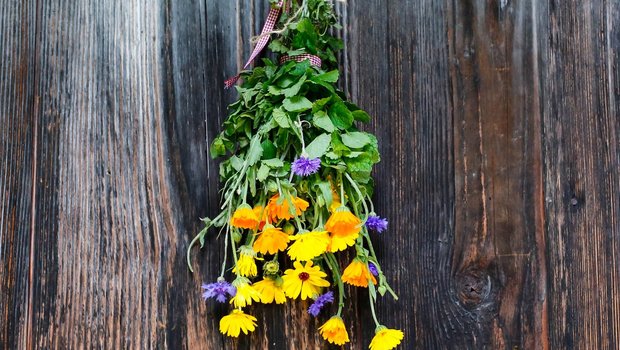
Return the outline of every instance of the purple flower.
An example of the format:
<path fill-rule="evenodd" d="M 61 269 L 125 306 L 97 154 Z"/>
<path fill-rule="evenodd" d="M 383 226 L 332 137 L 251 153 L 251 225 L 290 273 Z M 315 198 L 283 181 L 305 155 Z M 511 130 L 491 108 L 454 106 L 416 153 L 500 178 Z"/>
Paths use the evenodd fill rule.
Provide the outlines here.
<path fill-rule="evenodd" d="M 205 301 L 209 298 L 215 298 L 218 302 L 222 303 L 226 302 L 227 298 L 235 296 L 236 292 L 236 288 L 229 283 L 223 280 L 218 280 L 218 282 L 207 284 L 202 285 L 203 292 L 202 297 Z"/>
<path fill-rule="evenodd" d="M 380 233 L 386 230 L 388 225 L 388 221 L 385 219 L 375 215 L 370 215 L 367 219 L 365 225 L 368 229 L 373 230 L 379 233 Z"/>
<path fill-rule="evenodd" d="M 328 292 L 318 297 L 310 307 L 309 306 L 308 313 L 311 315 L 315 317 L 319 314 L 322 308 L 328 303 L 332 303 L 334 300 L 334 293 L 331 291 Z"/>
<path fill-rule="evenodd" d="M 320 169 L 321 162 L 319 158 L 310 159 L 306 157 L 302 156 L 295 160 L 292 164 L 292 170 L 295 175 L 302 176 L 307 176 L 315 173 Z"/>
<path fill-rule="evenodd" d="M 377 268 L 375 264 L 371 262 L 369 262 L 368 265 L 369 270 L 373 276 L 378 276 L 378 273 L 379 275 Z"/>

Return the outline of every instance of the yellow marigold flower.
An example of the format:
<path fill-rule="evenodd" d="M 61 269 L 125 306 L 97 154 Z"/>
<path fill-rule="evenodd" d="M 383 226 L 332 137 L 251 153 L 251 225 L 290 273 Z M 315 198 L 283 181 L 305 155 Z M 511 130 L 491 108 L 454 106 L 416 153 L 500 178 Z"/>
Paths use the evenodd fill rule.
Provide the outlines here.
<path fill-rule="evenodd" d="M 308 208 L 309 204 L 308 202 L 300 198 L 292 196 L 289 198 L 282 198 L 282 200 L 278 194 L 276 194 L 269 200 L 268 209 L 268 214 L 271 222 L 275 222 L 279 219 L 283 219 L 288 220 L 294 217 L 291 212 L 290 204 L 292 203 L 294 207 L 293 211 L 295 214 L 295 216 L 299 216 L 304 211 Z"/>
<path fill-rule="evenodd" d="M 354 259 L 347 267 L 343 272 L 342 277 L 342 281 L 350 284 L 354 286 L 360 287 L 367 288 L 370 280 L 373 284 L 377 285 L 377 281 L 370 271 L 367 264 L 358 259 Z"/>
<path fill-rule="evenodd" d="M 254 243 L 253 247 L 256 252 L 260 252 L 262 254 L 274 254 L 279 251 L 283 251 L 287 248 L 290 236 L 284 232 L 280 228 L 276 228 L 270 225 L 268 225 L 258 236 L 258 237 Z"/>
<path fill-rule="evenodd" d="M 223 317 L 220 321 L 220 326 L 219 328 L 221 333 L 231 337 L 238 337 L 241 331 L 246 335 L 250 332 L 254 331 L 257 324 L 256 323 L 257 319 L 251 315 L 245 314 L 241 309 L 235 309 L 228 315 Z"/>
<path fill-rule="evenodd" d="M 252 277 L 257 276 L 258 272 L 257 266 L 255 262 L 255 258 L 254 254 L 249 253 L 245 250 L 242 249 L 240 256 L 235 266 L 232 271 L 237 274 L 241 276 L 248 277 Z"/>
<path fill-rule="evenodd" d="M 235 211 L 230 221 L 230 225 L 238 228 L 249 229 L 253 230 L 257 228 L 259 224 L 259 220 L 258 216 L 250 206 L 246 205 L 242 205 Z"/>
<path fill-rule="evenodd" d="M 267 277 L 262 280 L 258 282 L 254 283 L 253 287 L 261 294 L 261 302 L 265 304 L 269 304 L 274 302 L 275 299 L 276 304 L 281 304 L 285 303 L 286 299 L 285 293 L 282 288 L 282 279 L 275 280 Z"/>
<path fill-rule="evenodd" d="M 335 252 L 347 249 L 348 246 L 354 245 L 357 238 L 358 238 L 362 223 L 360 219 L 353 214 L 345 207 L 341 207 L 333 213 L 327 221 L 325 225 L 326 230 L 330 232 L 332 240 L 328 249 L 331 252 Z"/>
<path fill-rule="evenodd" d="M 343 345 L 349 341 L 348 334 L 343 321 L 339 316 L 334 316 L 319 328 L 319 332 L 324 339 L 333 344 L 339 345 Z"/>
<path fill-rule="evenodd" d="M 288 249 L 287 253 L 292 260 L 309 261 L 322 254 L 325 253 L 330 242 L 330 238 L 327 231 L 312 231 L 314 232 L 301 233 L 291 237 L 291 240 L 295 241 Z"/>
<path fill-rule="evenodd" d="M 320 293 L 320 287 L 327 287 L 331 284 L 323 278 L 328 275 L 317 266 L 313 266 L 313 262 L 309 261 L 304 265 L 298 261 L 294 261 L 294 269 L 287 269 L 283 277 L 283 288 L 287 297 L 294 299 L 298 297 L 301 293 L 301 299 L 305 300 L 308 298 L 316 298 Z"/>
<path fill-rule="evenodd" d="M 402 331 L 393 329 L 389 329 L 383 326 L 382 326 L 377 329 L 376 333 L 371 342 L 369 346 L 369 350 L 389 350 L 393 349 L 398 346 L 404 337 L 404 333 Z"/>
<path fill-rule="evenodd" d="M 232 284 L 236 287 L 236 292 L 235 296 L 231 298 L 230 303 L 234 305 L 237 308 L 241 308 L 252 304 L 253 301 L 259 301 L 261 298 L 261 294 L 252 286 L 247 278 L 241 277 L 234 280 Z"/>

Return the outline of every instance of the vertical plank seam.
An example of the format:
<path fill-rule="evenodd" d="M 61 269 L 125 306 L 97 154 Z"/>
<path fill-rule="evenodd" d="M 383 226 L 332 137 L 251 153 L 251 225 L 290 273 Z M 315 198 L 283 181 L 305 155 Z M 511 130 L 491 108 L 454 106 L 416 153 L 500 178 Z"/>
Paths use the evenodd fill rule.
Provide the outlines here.
<path fill-rule="evenodd" d="M 38 86 L 40 77 L 38 60 L 40 47 L 41 35 L 41 0 L 36 0 L 35 7 L 34 50 L 33 71 L 34 75 L 32 88 L 33 92 L 33 136 L 32 184 L 31 193 L 31 204 L 30 213 L 31 215 L 29 244 L 28 290 L 26 320 L 26 340 L 25 338 L 26 349 L 33 349 L 34 337 L 33 329 L 34 317 L 33 303 L 34 295 L 34 275 L 36 223 L 36 209 L 38 173 L 37 171 L 38 165 L 38 141 L 39 111 L 39 103 Z"/>

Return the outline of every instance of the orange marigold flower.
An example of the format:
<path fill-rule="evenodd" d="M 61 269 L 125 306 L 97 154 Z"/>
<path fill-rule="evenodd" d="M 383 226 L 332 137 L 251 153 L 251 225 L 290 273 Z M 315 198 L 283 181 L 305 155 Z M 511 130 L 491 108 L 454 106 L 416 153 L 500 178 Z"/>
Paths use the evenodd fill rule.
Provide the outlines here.
<path fill-rule="evenodd" d="M 332 214 L 325 225 L 325 229 L 331 233 L 332 240 L 328 248 L 330 252 L 335 252 L 347 249 L 348 246 L 354 245 L 357 238 L 358 238 L 362 223 L 360 219 L 353 214 L 345 207 L 341 207 Z"/>
<path fill-rule="evenodd" d="M 230 225 L 238 228 L 247 229 L 257 229 L 259 222 L 258 217 L 250 206 L 246 205 L 242 205 L 235 211 L 230 221 Z"/>
<path fill-rule="evenodd" d="M 342 281 L 350 284 L 354 286 L 360 287 L 367 288 L 370 280 L 374 285 L 378 284 L 375 278 L 370 271 L 367 264 L 358 259 L 354 259 L 349 265 L 343 272 L 342 277 Z"/>
<path fill-rule="evenodd" d="M 298 197 L 293 196 L 287 197 L 280 197 L 278 193 L 269 200 L 268 209 L 268 214 L 271 222 L 275 222 L 279 219 L 289 220 L 295 216 L 299 216 L 304 211 L 308 208 L 309 204 L 308 202 Z M 289 207 L 292 203 L 293 208 Z"/>
<path fill-rule="evenodd" d="M 254 212 L 257 218 L 259 218 L 259 225 L 258 230 L 263 230 L 265 224 L 267 223 L 268 219 L 267 207 L 265 207 L 258 205 L 253 208 L 253 212 Z"/>
<path fill-rule="evenodd" d="M 268 225 L 258 236 L 256 240 L 253 245 L 254 250 L 263 254 L 274 254 L 279 251 L 284 251 L 287 247 L 290 239 L 289 235 L 284 232 L 279 228 L 276 228 L 270 225 Z"/>
<path fill-rule="evenodd" d="M 344 323 L 341 317 L 337 316 L 334 316 L 319 328 L 319 332 L 324 339 L 333 344 L 339 345 L 343 345 L 349 341 L 348 334 Z"/>

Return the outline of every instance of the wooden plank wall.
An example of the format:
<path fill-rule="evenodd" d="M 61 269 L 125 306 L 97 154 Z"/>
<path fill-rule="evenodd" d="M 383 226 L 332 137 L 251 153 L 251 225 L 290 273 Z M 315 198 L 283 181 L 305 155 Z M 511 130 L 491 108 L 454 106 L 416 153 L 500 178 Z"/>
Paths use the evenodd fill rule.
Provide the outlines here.
<path fill-rule="evenodd" d="M 336 4 L 344 28 L 338 32 L 348 46 L 341 56 L 344 91 L 375 118 L 366 129 L 378 135 L 383 158 L 376 170 L 378 211 L 390 219 L 390 229 L 378 243 L 378 253 L 402 300 L 382 300 L 377 311 L 386 324 L 406 330 L 402 349 L 617 349 L 620 345 L 620 6 L 615 0 L 380 0 L 350 0 Z M 227 308 L 200 300 L 200 283 L 216 277 L 223 243 L 210 236 L 206 249 L 192 253 L 197 272 L 189 273 L 183 259 L 189 240 L 200 227 L 199 217 L 216 214 L 218 199 L 217 164 L 207 157 L 207 147 L 226 115 L 226 105 L 236 98 L 233 92 L 221 89 L 223 80 L 234 73 L 250 53 L 249 38 L 261 28 L 267 9 L 265 0 L 189 1 L 136 0 L 108 1 L 3 1 L 0 15 L 0 349 L 135 348 L 208 349 L 303 349 L 328 348 L 315 332 L 322 321 L 309 319 L 303 303 L 282 307 L 252 307 L 261 327 L 253 334 L 235 341 L 220 336 L 216 324 Z M 373 331 L 364 291 L 353 294 L 345 313 L 353 349 L 366 348 Z"/>

